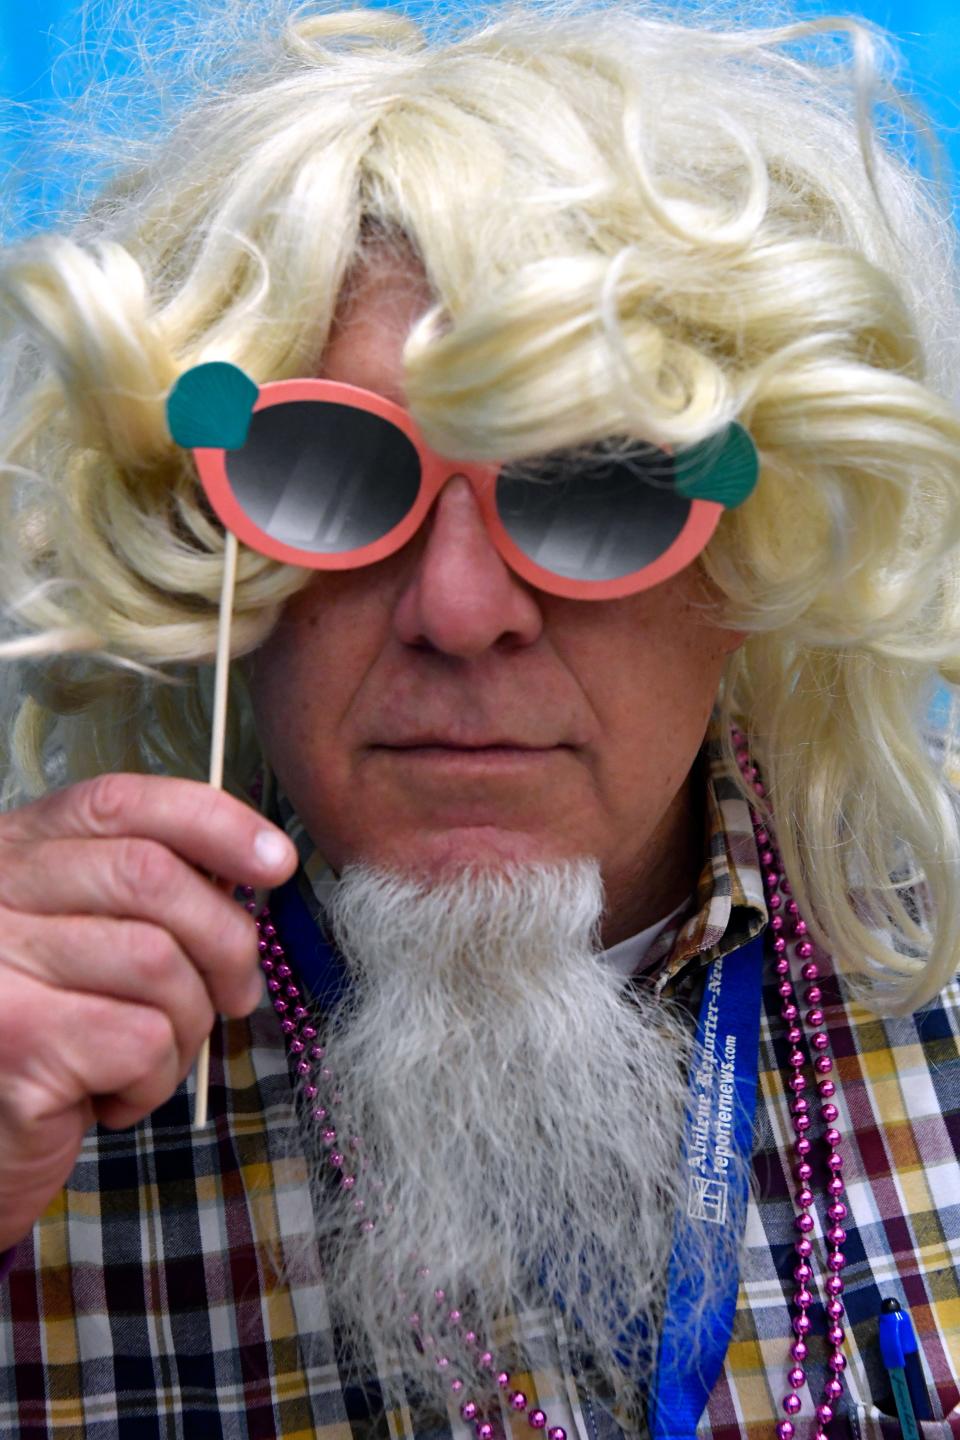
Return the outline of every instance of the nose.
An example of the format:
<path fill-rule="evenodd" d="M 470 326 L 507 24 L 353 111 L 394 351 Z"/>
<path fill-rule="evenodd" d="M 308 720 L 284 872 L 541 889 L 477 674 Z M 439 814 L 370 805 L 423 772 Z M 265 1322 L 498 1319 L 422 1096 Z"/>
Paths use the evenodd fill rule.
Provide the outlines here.
<path fill-rule="evenodd" d="M 543 629 L 539 600 L 502 559 L 486 527 L 477 497 L 465 475 L 455 475 L 446 483 L 424 525 L 425 536 L 395 608 L 394 625 L 398 638 L 408 645 L 424 646 L 461 658 L 474 658 L 493 647 L 525 646 L 534 643 Z"/>

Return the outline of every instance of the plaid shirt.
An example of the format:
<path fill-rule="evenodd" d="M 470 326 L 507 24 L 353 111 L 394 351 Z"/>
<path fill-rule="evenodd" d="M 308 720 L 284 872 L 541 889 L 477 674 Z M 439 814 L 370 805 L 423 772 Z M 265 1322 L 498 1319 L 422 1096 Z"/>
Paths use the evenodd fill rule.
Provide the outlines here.
<path fill-rule="evenodd" d="M 249 1020 L 220 1022 L 212 1036 L 209 1127 L 191 1131 L 191 1080 L 149 1118 L 125 1132 L 90 1131 L 68 1185 L 17 1249 L 11 1274 L 0 1294 L 0 1440 L 213 1440 L 467 1439 L 473 1433 L 452 1405 L 448 1416 L 413 1414 L 399 1378 L 386 1365 L 362 1387 L 342 1384 L 322 1286 L 285 1277 L 284 1256 L 313 1226 L 307 1169 L 292 1135 L 291 1078 L 276 1017 L 266 1001 Z M 960 1437 L 960 987 L 955 979 L 928 1008 L 909 1018 L 882 1021 L 853 1001 L 827 958 L 818 953 L 836 1073 L 847 1186 L 846 1385 L 830 1439 L 889 1440 L 901 1433 L 877 1345 L 880 1299 L 895 1295 L 913 1316 L 936 1420 L 920 1426 L 924 1437 Z M 772 967 L 768 964 L 760 1036 L 760 1072 L 753 1161 L 756 1184 L 748 1215 L 736 1319 L 725 1365 L 696 1432 L 699 1440 L 771 1440 L 788 1384 L 794 1230 L 792 1136 L 784 1078 L 787 1048 Z M 714 718 L 701 755 L 706 802 L 704 863 L 695 898 L 655 940 L 644 961 L 644 981 L 696 1003 L 707 963 L 766 928 L 768 915 L 750 816 L 722 760 Z M 589 1391 L 555 1316 L 546 1310 L 506 1320 L 490 1340 L 523 1390 L 576 1440 L 623 1440 L 614 1398 Z M 798 1437 L 813 1434 L 813 1408 L 826 1376 L 822 1279 L 826 1249 L 822 1184 L 815 1204 L 813 1332 Z M 302 849 L 302 894 L 315 904 L 323 867 L 290 815 L 287 825 Z M 530 1434 L 524 1416 L 504 1410 L 504 1430 L 517 1440 Z"/>

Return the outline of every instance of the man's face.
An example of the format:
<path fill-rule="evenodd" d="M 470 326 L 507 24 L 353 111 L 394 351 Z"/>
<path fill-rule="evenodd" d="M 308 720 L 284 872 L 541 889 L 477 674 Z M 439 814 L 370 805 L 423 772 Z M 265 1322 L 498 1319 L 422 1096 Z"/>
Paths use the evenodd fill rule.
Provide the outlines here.
<path fill-rule="evenodd" d="M 693 889 L 702 857 L 702 818 L 691 775 L 727 655 L 744 637 L 709 624 L 702 607 L 714 601 L 696 565 L 638 595 L 612 601 L 573 601 L 538 591 L 506 566 L 485 529 L 474 494 L 464 477 L 451 478 L 417 536 L 388 559 L 349 572 L 320 573 L 292 601 L 252 667 L 254 705 L 263 750 L 314 842 L 337 872 L 355 860 L 428 878 L 446 876 L 466 865 L 597 857 L 608 899 L 604 941 L 609 945 L 666 914 Z M 343 307 L 322 364 L 324 377 L 358 385 L 404 405 L 401 353 L 406 333 L 431 300 L 419 271 L 386 258 L 367 270 Z"/>

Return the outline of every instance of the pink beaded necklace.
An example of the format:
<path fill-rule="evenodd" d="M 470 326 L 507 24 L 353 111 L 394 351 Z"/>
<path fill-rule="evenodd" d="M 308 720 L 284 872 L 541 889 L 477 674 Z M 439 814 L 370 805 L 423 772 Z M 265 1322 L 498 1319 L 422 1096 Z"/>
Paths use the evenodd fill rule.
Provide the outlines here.
<path fill-rule="evenodd" d="M 811 1124 L 807 1057 L 800 1047 L 804 1036 L 788 953 L 792 946 L 804 988 L 804 1015 L 825 1132 L 828 1208 L 826 1302 L 829 1377 L 816 1410 L 812 1440 L 828 1440 L 826 1430 L 842 1392 L 845 1366 L 843 1318 L 844 1219 L 847 1215 L 837 1108 L 817 963 L 777 848 L 767 829 L 751 811 L 764 879 L 783 1022 L 787 1025 L 790 1107 L 794 1136 L 797 1227 L 793 1329 L 795 1337 L 790 1347 L 789 1391 L 781 1402 L 787 1418 L 775 1424 L 776 1440 L 795 1440 L 795 1418 L 801 1410 L 812 1308 L 814 1201 L 809 1131 Z M 246 910 L 256 916 L 261 964 L 291 1059 L 329 1153 L 329 1164 L 341 1173 L 340 1187 L 354 1193 L 360 1178 L 345 1150 L 358 1151 L 361 1140 L 353 1135 L 345 1148 L 336 1129 L 336 1107 L 343 1101 L 297 984 L 266 906 L 258 912 L 252 889 L 241 891 Z M 547 1414 L 511 1383 L 511 1377 L 467 1324 L 459 1308 L 447 1308 L 445 1291 L 439 1287 L 432 1292 L 436 1309 L 426 1325 L 418 1313 L 408 1317 L 441 1372 L 453 1368 L 448 1345 L 435 1337 L 445 1333 L 479 1355 L 480 1368 L 494 1373 L 512 1411 L 524 1412 L 533 1431 L 547 1430 L 548 1440 L 568 1440 L 564 1427 L 549 1425 Z M 464 1392 L 465 1382 L 455 1374 L 450 1381 L 450 1391 L 459 1400 L 462 1419 L 473 1424 L 477 1440 L 496 1440 L 498 1428 Z M 759 797 L 766 794 L 756 766 L 751 762 L 742 732 L 735 728 L 731 733 L 740 769 Z M 353 1202 L 361 1232 L 373 1230 L 376 1221 L 367 1214 L 364 1195 L 355 1192 Z M 430 1269 L 424 1265 L 417 1274 L 427 1279 Z"/>

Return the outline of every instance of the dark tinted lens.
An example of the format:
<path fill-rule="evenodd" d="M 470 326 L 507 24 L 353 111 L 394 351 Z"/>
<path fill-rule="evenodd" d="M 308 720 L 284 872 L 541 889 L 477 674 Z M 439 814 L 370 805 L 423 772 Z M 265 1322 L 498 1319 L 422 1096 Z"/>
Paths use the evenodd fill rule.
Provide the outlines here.
<path fill-rule="evenodd" d="M 692 503 L 670 489 L 671 459 L 663 451 L 649 451 L 646 458 L 587 456 L 583 462 L 563 457 L 501 471 L 497 487 L 497 508 L 505 529 L 521 550 L 538 565 L 566 578 L 593 581 L 613 580 L 640 570 L 663 554 L 684 528 Z"/>
<path fill-rule="evenodd" d="M 385 419 L 350 406 L 321 401 L 298 401 L 271 406 L 254 413 L 245 447 L 227 455 L 227 471 L 234 494 L 247 515 L 270 537 L 301 550 L 322 554 L 343 553 L 377 541 L 395 527 L 412 508 L 420 486 L 420 465 L 416 449 L 402 431 Z"/>

